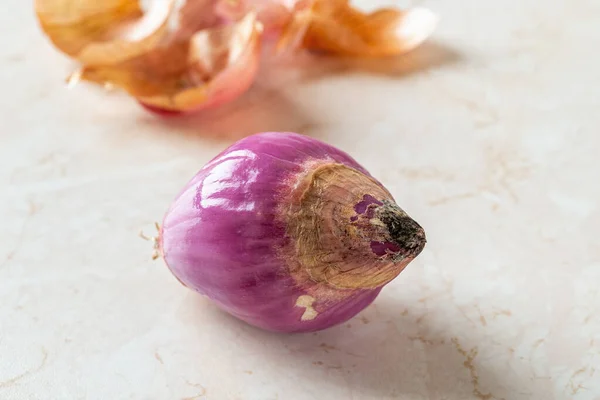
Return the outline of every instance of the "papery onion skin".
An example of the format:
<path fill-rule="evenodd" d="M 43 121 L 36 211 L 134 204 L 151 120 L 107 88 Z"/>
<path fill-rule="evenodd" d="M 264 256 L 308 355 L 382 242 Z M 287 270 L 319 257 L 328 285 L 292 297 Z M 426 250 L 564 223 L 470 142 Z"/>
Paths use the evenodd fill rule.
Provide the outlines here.
<path fill-rule="evenodd" d="M 157 115 L 161 117 L 173 117 L 182 115 L 185 112 L 181 111 L 169 110 L 140 102 L 139 103 L 145 110 L 149 112 Z"/>
<path fill-rule="evenodd" d="M 41 27 L 58 49 L 82 63 L 77 75 L 82 80 L 123 90 L 151 111 L 163 116 L 189 113 L 220 106 L 237 98 L 247 91 L 253 83 L 258 69 L 263 28 L 254 11 L 250 10 L 225 24 L 214 11 L 216 0 L 155 0 L 151 2 L 136 0 L 113 0 L 102 2 L 91 0 L 35 0 L 35 9 Z M 143 7 L 141 3 L 148 3 L 148 7 Z"/>
<path fill-rule="evenodd" d="M 166 214 L 159 236 L 159 246 L 163 257 L 170 270 L 182 284 L 205 295 L 225 311 L 250 324 L 270 331 L 289 332 L 305 332 L 325 329 L 350 319 L 372 302 L 383 287 L 420 253 L 425 244 L 425 236 L 421 227 L 396 206 L 388 191 L 349 155 L 334 147 L 314 139 L 293 133 L 261 133 L 242 139 L 224 151 L 202 168 L 177 197 Z M 391 210 L 394 228 L 406 228 L 399 242 L 390 243 L 385 210 Z M 341 204 L 357 197 L 363 199 L 355 204 Z M 332 236 L 330 230 L 337 231 L 341 227 L 339 237 Z M 351 181 L 358 185 L 349 188 Z M 373 235 L 373 241 L 364 234 Z"/>

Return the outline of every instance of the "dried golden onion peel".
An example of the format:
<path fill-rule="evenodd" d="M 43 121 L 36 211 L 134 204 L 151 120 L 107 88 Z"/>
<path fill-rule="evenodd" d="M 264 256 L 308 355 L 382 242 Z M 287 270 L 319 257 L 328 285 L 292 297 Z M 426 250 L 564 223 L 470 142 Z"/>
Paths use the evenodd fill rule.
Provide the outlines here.
<path fill-rule="evenodd" d="M 42 27 L 50 39 L 59 50 L 85 64 L 113 64 L 144 53 L 159 45 L 168 33 L 167 22 L 174 8 L 174 0 L 153 2 L 153 7 L 144 13 L 137 0 L 105 0 L 101 1 L 51 0 L 37 0 L 35 4 L 38 18 Z"/>
<path fill-rule="evenodd" d="M 247 90 L 252 83 L 258 69 L 260 25 L 256 24 L 255 14 L 248 14 L 244 19 L 232 25 L 199 31 L 190 37 L 188 41 L 173 43 L 169 46 L 156 48 L 152 51 L 115 65 L 95 66 L 85 66 L 82 73 L 82 79 L 103 84 L 109 83 L 122 88 L 143 103 L 168 110 L 179 110 L 184 111 L 218 105 L 233 99 Z"/>
<path fill-rule="evenodd" d="M 401 54 L 418 46 L 431 35 L 438 20 L 431 11 L 421 8 L 405 11 L 386 8 L 367 15 L 352 7 L 347 0 L 58 0 L 35 0 L 35 9 L 42 29 L 57 48 L 83 65 L 76 74 L 76 78 L 121 89 L 152 109 L 175 111 L 189 111 L 215 106 L 234 99 L 246 91 L 254 80 L 258 68 L 261 40 L 278 36 L 278 49 L 304 48 L 352 56 L 385 56 Z"/>
<path fill-rule="evenodd" d="M 379 10 L 372 13 L 364 13 L 351 6 L 348 0 L 314 0 L 302 2 L 293 20 L 289 23 L 284 31 L 279 44 L 280 49 L 295 42 L 302 47 L 314 50 L 349 56 L 375 57 L 399 55 L 412 50 L 420 45 L 431 36 L 438 22 L 437 16 L 431 11 L 425 8 L 415 8 L 407 10 L 401 10 L 388 8 Z"/>

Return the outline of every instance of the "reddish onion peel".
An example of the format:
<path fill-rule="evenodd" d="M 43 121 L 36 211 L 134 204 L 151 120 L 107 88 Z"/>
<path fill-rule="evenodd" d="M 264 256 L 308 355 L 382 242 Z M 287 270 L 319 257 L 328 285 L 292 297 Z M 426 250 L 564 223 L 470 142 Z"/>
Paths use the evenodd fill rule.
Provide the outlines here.
<path fill-rule="evenodd" d="M 420 45 L 434 30 L 438 18 L 427 9 L 417 8 L 408 10 L 384 9 L 368 14 L 353 8 L 347 0 L 70 0 L 35 0 L 35 9 L 41 27 L 56 47 L 83 65 L 74 77 L 124 90 L 149 110 L 165 115 L 214 107 L 237 98 L 251 86 L 257 72 L 261 41 L 275 39 L 279 50 L 303 48 L 351 56 L 385 56 L 402 54 Z"/>
<path fill-rule="evenodd" d="M 228 148 L 202 168 L 180 193 L 166 214 L 159 236 L 159 248 L 166 263 L 177 279 L 186 286 L 207 296 L 221 308 L 240 319 L 267 330 L 293 332 L 321 330 L 348 320 L 372 302 L 383 287 L 398 275 L 422 250 L 426 243 L 424 230 L 398 206 L 389 192 L 349 155 L 320 141 L 293 133 L 262 133 L 245 138 Z"/>
<path fill-rule="evenodd" d="M 109 83 L 118 87 L 122 87 L 144 104 L 170 111 L 192 111 L 221 105 L 236 98 L 248 89 L 253 82 L 258 69 L 259 37 L 260 28 L 254 14 L 248 14 L 244 19 L 234 24 L 197 32 L 184 42 L 175 41 L 170 45 L 114 65 L 106 66 L 88 66 L 84 68 L 82 76 L 86 80 L 104 84 Z"/>

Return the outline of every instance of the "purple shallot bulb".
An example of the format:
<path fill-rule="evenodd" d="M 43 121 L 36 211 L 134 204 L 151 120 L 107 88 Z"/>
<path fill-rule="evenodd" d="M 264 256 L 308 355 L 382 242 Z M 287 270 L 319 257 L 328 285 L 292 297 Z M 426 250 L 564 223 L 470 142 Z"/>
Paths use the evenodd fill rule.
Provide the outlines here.
<path fill-rule="evenodd" d="M 169 269 L 182 284 L 206 296 L 220 308 L 249 324 L 271 331 L 302 332 L 322 330 L 350 319 L 371 303 L 385 285 L 395 278 L 424 248 L 426 241 L 424 230 L 397 205 L 389 191 L 350 156 L 337 148 L 312 138 L 292 133 L 261 133 L 242 139 L 224 151 L 202 168 L 180 193 L 166 214 L 159 234 L 158 247 Z"/>

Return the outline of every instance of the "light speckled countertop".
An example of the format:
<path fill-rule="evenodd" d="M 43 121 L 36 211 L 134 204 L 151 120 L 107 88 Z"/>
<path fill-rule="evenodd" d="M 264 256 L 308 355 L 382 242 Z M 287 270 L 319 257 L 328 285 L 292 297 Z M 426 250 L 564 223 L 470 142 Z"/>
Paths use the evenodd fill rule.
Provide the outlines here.
<path fill-rule="evenodd" d="M 434 39 L 420 50 L 398 61 L 353 63 L 302 57 L 292 67 L 265 67 L 261 80 L 241 101 L 199 118 L 159 121 L 123 96 L 85 85 L 67 91 L 62 81 L 73 67 L 48 44 L 38 30 L 28 1 L 4 0 L 0 54 L 3 84 L 0 154 L 0 399 L 117 399 L 304 400 L 315 399 L 600 400 L 600 149 L 600 28 L 600 2 L 594 0 L 424 1 L 443 17 Z M 151 246 L 137 237 L 140 228 L 150 232 L 182 185 L 209 159 L 237 138 L 262 130 L 292 130 L 320 138 L 348 151 L 385 183 L 406 210 L 427 229 L 429 244 L 420 257 L 365 311 L 347 324 L 315 334 L 287 336 L 264 333 L 224 315 L 203 298 L 181 287 L 160 261 L 150 262 Z"/>

